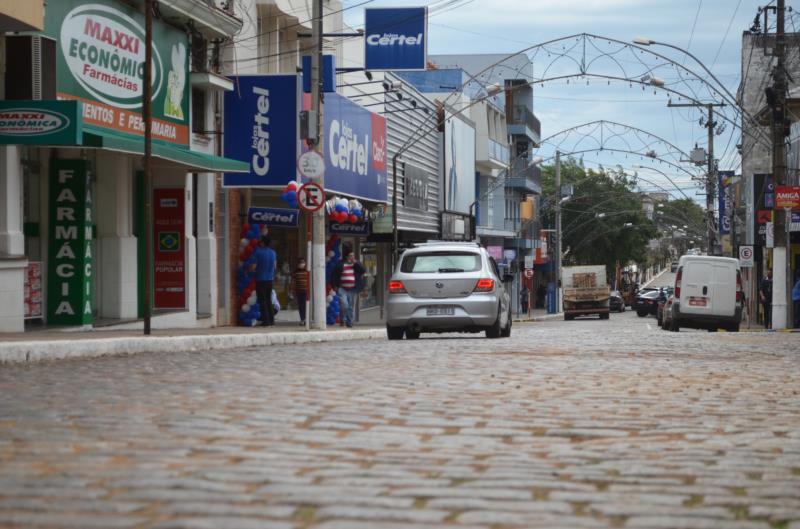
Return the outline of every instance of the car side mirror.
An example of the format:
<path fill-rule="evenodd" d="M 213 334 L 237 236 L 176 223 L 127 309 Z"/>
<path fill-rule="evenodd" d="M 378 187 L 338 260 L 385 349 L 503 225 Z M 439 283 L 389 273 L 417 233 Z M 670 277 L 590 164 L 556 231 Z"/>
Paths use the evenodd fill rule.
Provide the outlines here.
<path fill-rule="evenodd" d="M 513 274 L 504 274 L 502 279 L 504 283 L 509 283 L 513 282 L 514 277 Z"/>

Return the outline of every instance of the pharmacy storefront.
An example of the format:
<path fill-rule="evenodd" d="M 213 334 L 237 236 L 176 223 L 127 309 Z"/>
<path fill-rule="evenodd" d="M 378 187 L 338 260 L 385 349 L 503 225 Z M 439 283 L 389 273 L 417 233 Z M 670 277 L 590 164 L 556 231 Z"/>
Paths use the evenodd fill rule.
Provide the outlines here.
<path fill-rule="evenodd" d="M 125 4 L 109 0 L 86 3 L 75 0 L 48 3 L 43 36 L 55 42 L 56 101 L 2 101 L 0 112 L 0 156 L 3 166 L 1 207 L 12 210 L 0 225 L 0 236 L 14 241 L 2 252 L 8 257 L 24 258 L 22 308 L 0 330 L 22 330 L 22 321 L 48 325 L 91 326 L 114 324 L 141 326 L 144 240 L 143 122 L 141 104 L 145 54 L 143 14 Z M 198 249 L 196 238 L 213 236 L 213 187 L 207 191 L 216 171 L 243 171 L 243 164 L 190 149 L 190 101 L 187 34 L 158 20 L 154 23 L 152 78 L 153 142 L 153 181 L 154 327 L 188 327 L 211 324 L 214 320 L 197 316 L 208 312 L 200 280 L 217 258 L 213 244 Z"/>

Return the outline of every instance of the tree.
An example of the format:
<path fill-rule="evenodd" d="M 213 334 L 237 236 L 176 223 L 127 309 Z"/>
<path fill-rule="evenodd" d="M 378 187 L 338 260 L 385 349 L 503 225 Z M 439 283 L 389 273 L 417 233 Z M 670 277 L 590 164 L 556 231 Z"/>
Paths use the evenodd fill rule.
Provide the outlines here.
<path fill-rule="evenodd" d="M 611 274 L 618 262 L 623 266 L 631 262 L 642 263 L 646 261 L 649 241 L 658 234 L 655 224 L 647 218 L 642 208 L 640 195 L 635 191 L 636 181 L 621 171 L 608 170 L 601 167 L 599 171 L 585 168 L 582 163 L 571 157 L 561 162 L 562 185 L 572 185 L 574 189 L 572 197 L 562 204 L 562 247 L 564 264 L 604 264 Z M 545 166 L 542 171 L 543 206 L 542 213 L 545 224 L 554 227 L 555 181 L 555 166 Z"/>

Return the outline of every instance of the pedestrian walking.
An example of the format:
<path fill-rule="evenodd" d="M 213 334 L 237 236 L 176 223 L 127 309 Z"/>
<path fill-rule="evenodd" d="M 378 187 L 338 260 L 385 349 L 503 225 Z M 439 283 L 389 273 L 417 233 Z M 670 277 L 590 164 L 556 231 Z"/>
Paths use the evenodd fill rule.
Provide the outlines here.
<path fill-rule="evenodd" d="M 271 239 L 267 236 L 263 236 L 260 241 L 254 253 L 256 260 L 255 268 L 256 272 L 256 292 L 261 316 L 262 326 L 270 326 L 274 325 L 274 310 L 272 302 L 273 285 L 277 263 L 277 256 L 275 251 L 271 247 Z"/>
<path fill-rule="evenodd" d="M 521 312 L 527 315 L 529 310 L 529 305 L 530 291 L 527 286 L 528 285 L 523 285 L 523 286 L 520 292 L 520 302 Z"/>
<path fill-rule="evenodd" d="M 763 322 L 766 329 L 770 329 L 772 324 L 771 316 L 773 287 L 772 276 L 772 271 L 768 270 L 765 277 L 761 281 L 759 289 L 759 298 L 763 308 L 764 316 Z"/>
<path fill-rule="evenodd" d="M 355 255 L 349 246 L 344 246 L 343 251 L 344 259 L 337 264 L 332 273 L 331 279 L 331 283 L 339 297 L 343 318 L 343 322 L 348 328 L 353 326 L 355 304 L 357 299 L 358 294 L 363 288 L 364 277 L 365 269 L 362 264 L 355 259 Z"/>
<path fill-rule="evenodd" d="M 800 328 L 800 270 L 796 274 L 795 283 L 792 290 L 793 312 L 793 328 Z"/>
<path fill-rule="evenodd" d="M 306 267 L 306 262 L 304 258 L 298 258 L 297 266 L 292 276 L 292 289 L 294 293 L 300 318 L 300 326 L 305 325 L 306 317 L 306 303 L 308 299 L 309 279 L 309 273 Z"/>

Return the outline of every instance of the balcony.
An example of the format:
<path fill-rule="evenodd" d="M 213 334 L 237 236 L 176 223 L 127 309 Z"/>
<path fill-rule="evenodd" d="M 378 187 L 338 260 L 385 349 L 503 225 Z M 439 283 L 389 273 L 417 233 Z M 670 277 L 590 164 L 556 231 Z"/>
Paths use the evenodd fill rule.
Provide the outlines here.
<path fill-rule="evenodd" d="M 506 179 L 505 187 L 508 189 L 515 189 L 527 193 L 541 194 L 541 184 L 540 186 L 541 175 L 539 167 L 535 166 L 532 167 L 520 164 L 521 168 L 512 171 L 512 176 Z M 523 158 L 521 162 L 527 165 L 527 159 Z"/>
<path fill-rule="evenodd" d="M 511 114 L 508 117 L 508 130 L 511 135 L 520 135 L 528 137 L 534 144 L 539 145 L 541 137 L 541 125 L 539 120 L 527 106 L 523 105 L 513 105 Z"/>
<path fill-rule="evenodd" d="M 488 154 L 489 158 L 501 163 L 504 166 L 508 165 L 510 158 L 510 154 L 508 145 L 500 143 L 490 138 L 487 141 Z"/>

